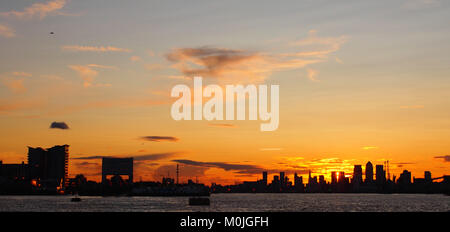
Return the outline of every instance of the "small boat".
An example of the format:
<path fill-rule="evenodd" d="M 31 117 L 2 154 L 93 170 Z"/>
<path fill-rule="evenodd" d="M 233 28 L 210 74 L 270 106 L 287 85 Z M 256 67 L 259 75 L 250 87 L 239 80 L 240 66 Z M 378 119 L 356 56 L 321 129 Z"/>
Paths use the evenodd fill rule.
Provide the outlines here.
<path fill-rule="evenodd" d="M 72 199 L 71 197 L 71 202 L 81 202 L 81 198 L 77 197 L 73 197 Z"/>
<path fill-rule="evenodd" d="M 202 205 L 210 205 L 210 199 L 205 197 L 193 197 L 189 198 L 189 205 L 197 206 Z"/>

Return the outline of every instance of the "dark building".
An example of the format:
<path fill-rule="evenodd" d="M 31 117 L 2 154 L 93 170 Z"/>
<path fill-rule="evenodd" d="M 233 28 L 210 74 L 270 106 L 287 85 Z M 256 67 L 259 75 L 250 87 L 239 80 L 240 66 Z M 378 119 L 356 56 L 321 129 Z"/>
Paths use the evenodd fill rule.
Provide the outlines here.
<path fill-rule="evenodd" d="M 283 185 L 283 188 L 286 184 L 285 176 L 285 172 L 280 172 L 280 183 L 282 187 Z"/>
<path fill-rule="evenodd" d="M 425 171 L 424 173 L 424 177 L 426 182 L 432 182 L 431 172 L 429 171 Z"/>
<path fill-rule="evenodd" d="M 28 147 L 28 163 L 30 170 L 30 179 L 37 180 L 42 187 L 50 189 L 53 188 L 60 188 L 64 187 L 68 178 L 68 169 L 69 149 L 69 145 L 62 145 L 60 146 L 55 146 L 47 149 L 39 148 L 41 147 L 36 148 Z"/>
<path fill-rule="evenodd" d="M 303 178 L 302 176 L 298 176 L 296 172 L 294 175 L 294 183 L 295 191 L 298 192 L 304 192 Z"/>
<path fill-rule="evenodd" d="M 365 170 L 365 180 L 368 184 L 369 183 L 373 182 L 373 166 L 371 162 L 369 162 L 371 161 L 367 162 Z"/>
<path fill-rule="evenodd" d="M 345 172 L 341 171 L 340 173 L 339 171 L 338 183 L 344 183 L 346 180 L 345 176 Z"/>
<path fill-rule="evenodd" d="M 271 185 L 271 191 L 275 192 L 279 192 L 280 190 L 280 180 L 278 175 L 274 175 L 273 178 Z"/>
<path fill-rule="evenodd" d="M 411 184 L 411 172 L 410 172 L 406 170 L 404 170 L 402 174 L 401 172 L 399 179 L 398 177 L 398 183 L 401 184 Z"/>
<path fill-rule="evenodd" d="M 275 175 L 273 177 L 272 183 L 279 183 L 279 176 Z"/>
<path fill-rule="evenodd" d="M 320 175 L 319 178 L 319 184 L 324 185 L 322 184 L 326 184 L 325 178 L 324 175 Z"/>
<path fill-rule="evenodd" d="M 128 177 L 128 181 L 131 185 L 133 182 L 133 158 L 108 158 L 104 157 L 102 160 L 102 183 L 106 183 L 108 174 L 109 175 L 117 176 L 122 175 L 127 175 Z"/>
<path fill-rule="evenodd" d="M 311 171 L 309 171 L 309 174 L 308 183 L 306 187 L 307 188 L 307 192 L 317 192 L 319 191 L 319 187 L 320 187 L 318 183 L 317 176 L 312 177 L 311 175 Z"/>
<path fill-rule="evenodd" d="M 362 183 L 362 166 L 360 165 L 354 165 L 353 178 L 352 183 L 358 183 L 358 184 Z"/>
<path fill-rule="evenodd" d="M 384 184 L 386 181 L 386 176 L 385 172 L 384 167 L 383 165 L 376 165 L 376 180 L 377 184 Z"/>
<path fill-rule="evenodd" d="M 335 171 L 331 172 L 331 184 L 336 184 L 338 180 L 337 179 L 337 173 L 338 172 Z"/>
<path fill-rule="evenodd" d="M 29 177 L 29 170 L 28 165 L 23 162 L 20 164 L 5 164 L 4 165 L 2 161 L 0 161 L 0 177 L 8 179 L 28 179 Z"/>
<path fill-rule="evenodd" d="M 303 186 L 303 180 L 302 176 L 298 176 L 296 172 L 294 175 L 294 186 L 301 186 L 299 185 Z"/>
<path fill-rule="evenodd" d="M 266 171 L 262 173 L 263 175 L 262 184 L 265 186 L 267 186 L 268 180 L 268 174 Z"/>

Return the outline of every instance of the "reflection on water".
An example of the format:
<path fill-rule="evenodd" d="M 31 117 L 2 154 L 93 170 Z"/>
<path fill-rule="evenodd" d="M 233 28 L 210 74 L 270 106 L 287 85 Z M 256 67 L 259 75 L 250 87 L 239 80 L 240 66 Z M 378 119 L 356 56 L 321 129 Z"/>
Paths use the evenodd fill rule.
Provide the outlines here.
<path fill-rule="evenodd" d="M 234 212 L 289 211 L 299 212 L 326 211 L 370 211 L 374 212 L 407 211 L 450 211 L 450 197 L 444 195 L 398 194 L 383 195 L 379 194 L 212 194 L 210 206 L 188 206 L 188 197 L 82 197 L 82 202 L 70 202 L 71 196 L 0 196 L 0 211 L 6 211 L 73 212 L 137 212 L 164 211 L 177 212 L 204 211 Z"/>

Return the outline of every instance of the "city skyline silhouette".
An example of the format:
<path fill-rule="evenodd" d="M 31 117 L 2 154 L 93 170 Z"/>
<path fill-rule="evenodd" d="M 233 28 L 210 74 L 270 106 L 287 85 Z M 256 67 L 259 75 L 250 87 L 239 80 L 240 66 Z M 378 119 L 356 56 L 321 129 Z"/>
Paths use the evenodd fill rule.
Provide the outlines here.
<path fill-rule="evenodd" d="M 178 163 L 176 167 L 176 178 L 171 178 L 169 172 L 167 176 L 162 175 L 162 181 L 133 181 L 135 162 L 134 158 L 101 157 L 101 182 L 97 183 L 86 178 L 82 173 L 78 174 L 73 178 L 69 178 L 68 164 L 70 159 L 69 154 L 69 144 L 44 149 L 28 147 L 28 161 L 17 164 L 5 164 L 0 160 L 0 194 L 72 194 L 95 195 L 119 195 L 123 194 L 145 196 L 207 195 L 214 193 L 352 193 L 449 193 L 450 187 L 450 174 L 439 177 L 432 176 L 431 171 L 425 171 L 423 178 L 415 178 L 408 170 L 404 170 L 398 177 L 394 173 L 391 180 L 391 173 L 389 167 L 389 161 L 384 162 L 385 165 L 374 165 L 368 160 L 363 173 L 362 165 L 355 164 L 352 174 L 347 174 L 343 171 L 331 171 L 331 181 L 326 181 L 325 175 L 313 176 L 310 169 L 308 173 L 308 180 L 304 183 L 303 178 L 296 171 L 292 181 L 285 171 L 280 171 L 279 175 L 273 174 L 273 180 L 269 182 L 269 172 L 263 170 L 261 179 L 228 185 L 221 183 L 213 183 L 209 186 L 196 180 L 188 179 L 186 183 L 180 180 L 183 176 Z"/>
<path fill-rule="evenodd" d="M 240 1 L 164 1 L 110 2 L 103 0 L 98 4 L 64 0 L 40 0 L 32 2 L 18 1 L 2 1 L 0 9 L 0 157 L 4 164 L 20 164 L 27 161 L 27 147 L 51 147 L 55 145 L 71 144 L 68 179 L 82 173 L 88 180 L 102 182 L 102 157 L 134 158 L 133 181 L 161 181 L 163 176 L 174 178 L 178 164 L 181 182 L 198 179 L 204 184 L 219 183 L 225 185 L 257 180 L 263 171 L 269 171 L 269 179 L 283 171 L 292 181 L 295 172 L 307 182 L 309 172 L 318 178 L 321 174 L 328 183 L 332 180 L 331 172 L 343 172 L 350 177 L 355 165 L 364 165 L 370 160 L 375 167 L 389 161 L 389 173 L 398 177 L 406 169 L 419 179 L 429 170 L 435 178 L 449 175 L 450 151 L 449 101 L 450 97 L 449 45 L 450 30 L 448 26 L 450 5 L 447 1 L 430 1 L 412 0 L 364 2 L 343 2 L 289 1 L 283 4 L 275 2 Z M 226 85 L 279 86 L 279 122 L 275 131 L 259 131 L 265 120 L 250 120 L 247 111 L 245 120 L 174 120 L 171 116 L 171 107 L 178 98 L 170 96 L 174 86 L 183 85 L 194 95 L 193 80 L 195 76 L 202 77 L 204 86 L 214 85 L 224 90 Z M 202 97 L 204 104 L 212 97 Z"/>

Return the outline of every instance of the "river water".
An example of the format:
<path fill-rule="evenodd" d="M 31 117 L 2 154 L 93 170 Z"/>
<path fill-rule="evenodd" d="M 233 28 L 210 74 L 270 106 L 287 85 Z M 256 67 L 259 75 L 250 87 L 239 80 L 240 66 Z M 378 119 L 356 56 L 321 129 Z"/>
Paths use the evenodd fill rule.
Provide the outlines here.
<path fill-rule="evenodd" d="M 214 194 L 210 196 L 211 206 L 188 206 L 188 197 L 91 197 L 81 196 L 82 202 L 70 202 L 71 196 L 0 196 L 0 211 L 19 212 L 198 212 L 296 212 L 373 212 L 439 211 L 450 212 L 450 197 L 438 194 L 431 195 L 419 194 Z"/>

